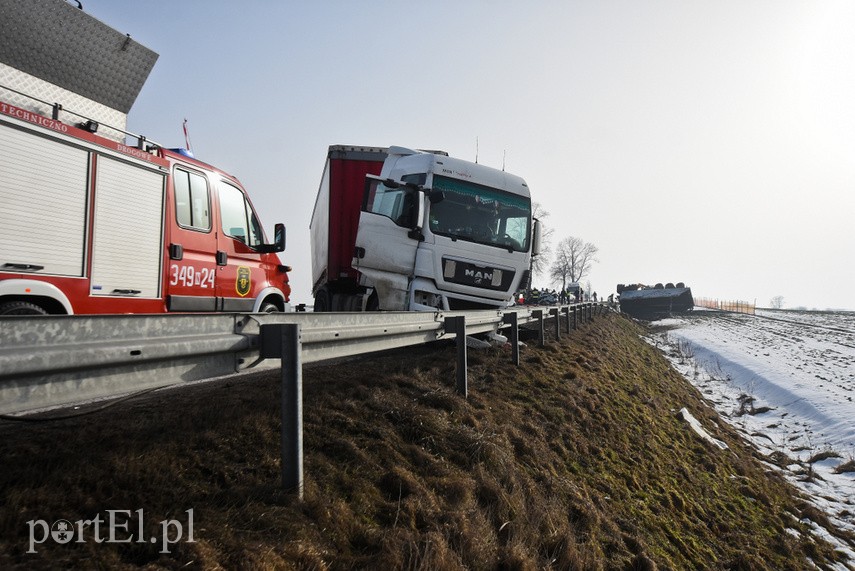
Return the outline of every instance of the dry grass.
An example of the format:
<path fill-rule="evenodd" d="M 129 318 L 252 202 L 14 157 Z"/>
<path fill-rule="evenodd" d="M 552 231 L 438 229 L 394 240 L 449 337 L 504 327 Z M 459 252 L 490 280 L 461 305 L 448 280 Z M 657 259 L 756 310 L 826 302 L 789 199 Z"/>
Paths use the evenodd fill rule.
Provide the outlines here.
<path fill-rule="evenodd" d="M 279 392 L 276 372 L 147 397 L 80 419 L 35 425 L 0 424 L 4 465 L 0 478 L 0 568 L 297 569 L 583 569 L 805 569 L 808 557 L 822 569 L 842 557 L 827 544 L 810 536 L 802 517 L 828 524 L 787 482 L 770 472 L 655 350 L 640 340 L 638 325 L 611 315 L 542 348 L 525 347 L 520 368 L 513 367 L 507 351 L 470 352 L 470 396 L 465 400 L 454 393 L 454 349 L 449 346 L 422 348 L 335 366 L 307 368 L 304 374 L 305 501 L 300 502 L 279 488 Z M 86 519 L 110 510 L 144 510 L 149 535 L 160 519 L 182 519 L 193 508 L 196 543 L 179 542 L 168 555 L 152 544 L 43 543 L 36 554 L 28 554 L 28 520 Z M 731 449 L 723 452 L 700 441 L 673 413 L 684 406 Z M 803 531 L 797 540 L 786 529 Z"/>
<path fill-rule="evenodd" d="M 835 468 L 835 473 L 841 474 L 842 473 L 851 473 L 855 472 L 855 460 L 850 459 Z"/>

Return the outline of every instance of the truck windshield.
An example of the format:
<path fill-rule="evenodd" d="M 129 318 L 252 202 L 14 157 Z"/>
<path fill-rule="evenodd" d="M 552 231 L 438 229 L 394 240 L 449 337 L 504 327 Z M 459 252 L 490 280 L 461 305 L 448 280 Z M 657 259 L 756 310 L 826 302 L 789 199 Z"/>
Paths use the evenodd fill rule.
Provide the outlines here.
<path fill-rule="evenodd" d="M 526 252 L 529 246 L 531 215 L 530 198 L 463 181 L 434 175 L 432 188 L 434 192 L 440 191 L 444 192 L 444 199 L 430 205 L 429 228 L 434 234 L 491 245 L 513 251 Z"/>

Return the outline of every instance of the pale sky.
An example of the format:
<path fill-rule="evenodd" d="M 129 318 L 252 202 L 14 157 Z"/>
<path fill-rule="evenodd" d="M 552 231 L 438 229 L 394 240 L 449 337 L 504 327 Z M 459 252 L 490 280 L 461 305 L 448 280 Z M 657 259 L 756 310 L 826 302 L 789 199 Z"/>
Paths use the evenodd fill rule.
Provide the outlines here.
<path fill-rule="evenodd" d="M 167 146 L 183 146 L 182 120 L 187 119 L 195 156 L 237 176 L 247 188 L 269 234 L 275 221 L 288 225 L 288 249 L 279 257 L 291 267 L 292 302 L 311 303 L 311 264 L 308 227 L 329 144 L 441 149 L 457 157 L 501 168 L 525 178 L 535 200 L 547 211 L 556 240 L 573 235 L 599 246 L 599 260 L 587 279 L 601 296 L 614 292 L 617 283 L 685 282 L 697 296 L 747 300 L 766 307 L 773 296 L 783 295 L 786 307 L 855 309 L 855 239 L 850 221 L 855 210 L 855 8 L 852 1 L 505 1 L 359 1 L 81 0 L 86 11 L 161 55 L 129 116 L 128 129 Z M 552 287 L 544 275 L 534 285 Z"/>

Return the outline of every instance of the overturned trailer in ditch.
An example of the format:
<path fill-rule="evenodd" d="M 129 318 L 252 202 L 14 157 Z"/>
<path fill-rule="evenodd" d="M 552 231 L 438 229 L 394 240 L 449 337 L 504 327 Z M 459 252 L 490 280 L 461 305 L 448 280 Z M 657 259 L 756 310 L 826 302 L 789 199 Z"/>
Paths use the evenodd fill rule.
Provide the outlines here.
<path fill-rule="evenodd" d="M 660 283 L 653 286 L 638 284 L 626 285 L 618 283 L 617 288 L 621 312 L 625 313 L 638 319 L 653 320 L 691 311 L 694 305 L 691 289 L 681 282 L 676 284 L 669 283 L 664 285 Z"/>

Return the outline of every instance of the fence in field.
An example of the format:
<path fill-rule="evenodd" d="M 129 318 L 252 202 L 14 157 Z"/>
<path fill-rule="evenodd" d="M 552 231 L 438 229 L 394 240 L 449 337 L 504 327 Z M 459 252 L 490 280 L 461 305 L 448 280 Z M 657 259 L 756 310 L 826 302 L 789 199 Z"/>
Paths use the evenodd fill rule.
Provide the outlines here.
<path fill-rule="evenodd" d="M 734 301 L 728 301 L 709 298 L 704 298 L 694 297 L 694 305 L 700 307 L 747 314 L 755 314 L 756 303 L 738 300 Z"/>

